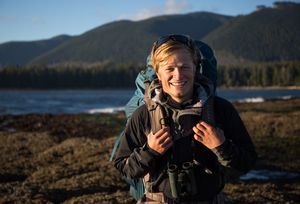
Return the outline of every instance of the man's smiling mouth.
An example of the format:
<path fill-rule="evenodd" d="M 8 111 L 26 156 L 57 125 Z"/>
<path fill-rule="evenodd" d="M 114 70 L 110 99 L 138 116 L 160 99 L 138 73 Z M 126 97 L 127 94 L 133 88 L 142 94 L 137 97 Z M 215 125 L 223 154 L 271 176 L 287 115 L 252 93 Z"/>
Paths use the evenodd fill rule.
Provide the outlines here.
<path fill-rule="evenodd" d="M 179 82 L 170 82 L 171 85 L 177 87 L 182 87 L 188 82 L 186 81 L 181 81 Z"/>

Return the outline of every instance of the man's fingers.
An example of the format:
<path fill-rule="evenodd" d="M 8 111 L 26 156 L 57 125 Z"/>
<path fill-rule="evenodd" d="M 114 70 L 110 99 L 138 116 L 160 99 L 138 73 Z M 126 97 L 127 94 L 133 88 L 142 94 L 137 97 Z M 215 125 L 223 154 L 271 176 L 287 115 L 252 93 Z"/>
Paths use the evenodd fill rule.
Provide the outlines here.
<path fill-rule="evenodd" d="M 197 124 L 196 127 L 198 129 L 202 131 L 203 132 L 205 132 L 207 130 L 206 126 L 204 126 L 201 122 Z"/>
<path fill-rule="evenodd" d="M 198 129 L 198 124 L 194 127 L 193 128 L 194 133 L 195 133 L 200 136 L 204 136 L 204 131 L 206 130 L 200 127 Z"/>
<path fill-rule="evenodd" d="M 157 138 L 159 144 L 161 144 L 165 142 L 165 140 L 171 137 L 169 133 L 170 132 L 164 132 L 162 135 Z"/>
<path fill-rule="evenodd" d="M 209 134 L 213 131 L 213 127 L 209 124 L 204 121 L 200 121 L 195 127 L 199 130 L 201 131 L 199 134 L 201 134 L 201 132 L 203 133 L 203 135 Z"/>
<path fill-rule="evenodd" d="M 204 141 L 202 140 L 204 139 L 200 136 L 196 134 L 194 134 L 195 141 L 196 140 L 200 142 Z"/>
<path fill-rule="evenodd" d="M 164 133 L 169 131 L 169 127 L 165 126 L 163 128 L 158 131 L 154 134 L 156 138 L 157 138 L 161 137 Z"/>
<path fill-rule="evenodd" d="M 199 124 L 200 125 L 207 130 L 211 130 L 212 128 L 212 126 L 208 123 L 204 121 L 200 121 Z"/>
<path fill-rule="evenodd" d="M 169 137 L 168 137 L 161 146 L 162 146 L 162 147 L 167 149 L 173 145 L 173 142 L 171 138 Z"/>

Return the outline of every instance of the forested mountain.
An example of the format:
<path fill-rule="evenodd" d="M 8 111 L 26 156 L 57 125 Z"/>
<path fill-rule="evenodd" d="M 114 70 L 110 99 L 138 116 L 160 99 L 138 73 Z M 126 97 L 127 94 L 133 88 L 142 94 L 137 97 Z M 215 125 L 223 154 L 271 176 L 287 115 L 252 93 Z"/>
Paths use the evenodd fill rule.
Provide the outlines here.
<path fill-rule="evenodd" d="M 68 62 L 87 62 L 91 63 L 107 61 L 111 61 L 119 63 L 139 63 L 144 62 L 151 46 L 153 42 L 158 36 L 173 33 L 182 33 L 187 34 L 197 39 L 200 39 L 218 27 L 231 18 L 231 17 L 205 12 L 198 12 L 182 15 L 175 15 L 161 16 L 139 21 L 124 21 L 113 22 L 99 27 L 85 33 L 61 45 L 47 53 L 33 60 L 32 63 L 53 64 Z"/>
<path fill-rule="evenodd" d="M 0 65 L 9 64 L 26 64 L 31 60 L 52 49 L 56 47 L 62 43 L 70 39 L 71 37 L 67 35 L 61 35 L 51 38 L 51 39 L 35 41 L 22 42 L 9 42 L 1 44 L 0 45 Z"/>
<path fill-rule="evenodd" d="M 282 3 L 280 4 L 275 4 L 273 8 L 264 8 L 258 11 L 245 16 L 237 16 L 207 35 L 203 40 L 210 44 L 216 51 L 220 62 L 227 64 L 231 62 L 235 62 L 237 58 L 252 61 L 262 61 L 266 62 L 273 61 L 300 60 L 300 4 L 288 3 Z"/>
<path fill-rule="evenodd" d="M 125 20 L 113 22 L 95 28 L 75 37 L 66 36 L 62 36 L 47 40 L 42 41 L 24 42 L 12 42 L 0 44 L 0 65 L 11 64 L 36 64 L 59 65 L 73 64 L 77 65 L 84 64 L 101 64 L 109 62 L 126 64 L 131 63 L 144 63 L 153 42 L 159 36 L 172 33 L 180 33 L 187 34 L 196 39 L 200 39 L 208 43 L 215 50 L 219 64 L 227 65 L 230 64 L 235 65 L 244 62 L 266 62 L 292 60 L 300 60 L 300 3 L 274 3 L 273 8 L 263 8 L 247 15 L 243 15 L 234 17 L 205 12 L 197 12 L 188 14 L 159 16 L 140 21 L 131 21 Z"/>

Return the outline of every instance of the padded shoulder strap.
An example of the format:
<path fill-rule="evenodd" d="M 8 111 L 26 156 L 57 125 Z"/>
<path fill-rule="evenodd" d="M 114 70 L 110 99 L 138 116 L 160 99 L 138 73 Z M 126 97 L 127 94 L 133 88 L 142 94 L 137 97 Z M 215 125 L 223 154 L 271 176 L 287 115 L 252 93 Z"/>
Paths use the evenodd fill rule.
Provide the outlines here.
<path fill-rule="evenodd" d="M 166 125 L 166 116 L 164 108 L 159 104 L 152 101 L 151 98 L 149 89 L 150 85 L 151 82 L 147 80 L 145 82 L 145 90 L 144 101 L 147 107 L 148 111 L 150 115 L 151 130 L 153 134 L 154 134 L 161 129 Z"/>

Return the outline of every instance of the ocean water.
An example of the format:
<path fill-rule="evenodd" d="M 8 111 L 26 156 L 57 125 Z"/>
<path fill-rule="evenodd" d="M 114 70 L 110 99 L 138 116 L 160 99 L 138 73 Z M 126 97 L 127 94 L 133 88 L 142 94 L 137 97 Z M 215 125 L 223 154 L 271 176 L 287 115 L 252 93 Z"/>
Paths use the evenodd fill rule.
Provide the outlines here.
<path fill-rule="evenodd" d="M 240 177 L 240 180 L 262 180 L 266 181 L 268 180 L 287 179 L 295 179 L 300 177 L 300 174 L 294 172 L 280 171 L 274 171 L 266 169 L 260 169 L 258 170 L 252 170 L 250 171 L 246 174 Z"/>
<path fill-rule="evenodd" d="M 124 110 L 124 107 L 133 94 L 135 90 L 42 90 L 38 91 L 32 90 L 0 90 L 0 115 L 7 114 L 13 114 L 44 113 L 58 114 L 67 113 L 75 114 L 78 113 L 88 113 L 92 114 L 97 113 L 112 113 L 116 111 Z M 226 90 L 218 90 L 216 94 L 232 102 L 236 101 L 259 102 L 269 99 L 276 99 L 280 98 L 287 99 L 293 97 L 300 97 L 300 90 L 289 90 L 285 89 L 267 90 L 255 90 L 230 89 Z"/>

